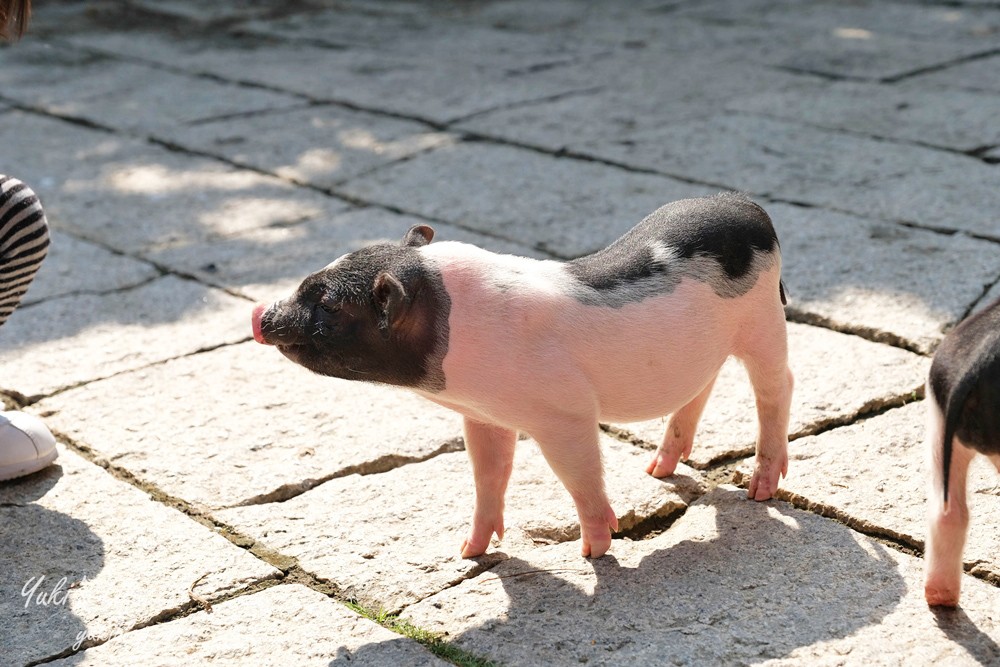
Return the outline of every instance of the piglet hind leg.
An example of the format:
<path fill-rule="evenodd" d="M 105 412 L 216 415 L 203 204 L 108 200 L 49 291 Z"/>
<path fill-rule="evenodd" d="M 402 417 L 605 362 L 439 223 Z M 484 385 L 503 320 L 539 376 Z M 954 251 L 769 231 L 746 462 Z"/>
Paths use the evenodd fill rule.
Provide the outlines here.
<path fill-rule="evenodd" d="M 780 478 L 787 474 L 788 458 L 787 451 L 791 401 L 794 381 L 787 362 L 787 340 L 784 314 L 780 311 L 767 320 L 758 323 L 753 328 L 752 341 L 746 345 L 746 351 L 738 355 L 744 363 L 754 391 L 759 424 L 754 471 L 749 484 L 748 497 L 760 501 L 770 499 L 776 492 Z"/>
<path fill-rule="evenodd" d="M 611 544 L 611 533 L 618 530 L 618 519 L 608 500 L 604 486 L 602 461 L 599 446 L 599 430 L 596 418 L 583 420 L 565 418 L 552 420 L 544 430 L 532 433 L 548 463 L 570 494 L 576 506 L 581 528 L 581 552 L 584 557 L 598 558 L 607 552 Z"/>
<path fill-rule="evenodd" d="M 936 403 L 930 398 L 927 434 L 930 457 L 930 483 L 928 489 L 928 530 L 925 548 L 925 599 L 929 605 L 954 607 L 958 605 L 963 568 L 962 559 L 969 521 L 969 512 L 966 499 L 966 482 L 969 466 L 976 453 L 954 437 L 949 478 L 949 492 L 947 508 L 944 503 L 943 456 L 943 421 Z"/>
<path fill-rule="evenodd" d="M 465 445 L 472 465 L 476 491 L 475 505 L 471 530 L 460 546 L 463 559 L 481 555 L 486 551 L 494 534 L 502 539 L 504 531 L 503 515 L 504 509 L 504 497 L 512 469 L 517 436 L 516 431 L 501 427 L 482 423 L 465 417 L 464 424 Z"/>
<path fill-rule="evenodd" d="M 656 453 L 646 469 L 647 473 L 658 478 L 670 476 L 674 473 L 679 460 L 686 460 L 690 455 L 698 422 L 710 395 L 715 382 L 714 376 L 702 391 L 693 399 L 670 417 L 664 438 Z"/>

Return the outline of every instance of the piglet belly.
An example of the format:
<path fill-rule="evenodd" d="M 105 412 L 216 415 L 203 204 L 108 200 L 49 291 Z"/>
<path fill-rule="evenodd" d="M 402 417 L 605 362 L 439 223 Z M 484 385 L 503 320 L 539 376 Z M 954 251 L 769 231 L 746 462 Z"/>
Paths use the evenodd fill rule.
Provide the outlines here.
<path fill-rule="evenodd" d="M 713 379 L 727 358 L 733 353 L 734 343 L 743 315 L 738 299 L 724 299 L 714 294 L 708 286 L 685 280 L 675 292 L 603 312 L 590 314 L 589 334 L 577 337 L 571 344 L 579 348 L 578 361 L 585 370 L 596 395 L 602 420 L 629 422 L 660 417 L 674 412 L 691 400 Z"/>

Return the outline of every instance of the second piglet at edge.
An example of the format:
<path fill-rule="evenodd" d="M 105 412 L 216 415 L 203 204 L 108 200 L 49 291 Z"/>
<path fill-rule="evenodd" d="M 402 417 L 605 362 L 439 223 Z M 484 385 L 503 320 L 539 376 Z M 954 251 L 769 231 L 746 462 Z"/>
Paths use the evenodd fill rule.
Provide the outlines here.
<path fill-rule="evenodd" d="M 256 341 L 273 345 L 289 359 L 319 374 L 402 386 L 463 415 L 465 440 L 475 479 L 476 498 L 471 529 L 461 547 L 464 558 L 484 554 L 494 533 L 502 538 L 504 501 L 518 430 L 531 436 L 573 499 L 580 519 L 583 556 L 599 557 L 607 551 L 618 522 L 605 491 L 599 440 L 599 421 L 630 422 L 671 415 L 663 441 L 646 470 L 655 477 L 669 476 L 690 451 L 699 419 L 721 366 L 730 355 L 744 362 L 755 393 L 759 423 L 755 466 L 748 495 L 757 500 L 770 499 L 787 467 L 787 434 L 793 381 L 788 365 L 779 244 L 769 217 L 761 207 L 739 194 L 725 194 L 707 198 L 681 200 L 659 208 L 608 248 L 570 262 L 544 261 L 495 253 L 458 242 L 430 243 L 435 232 L 425 224 L 412 227 L 399 244 L 375 244 L 347 254 L 305 279 L 291 297 L 254 310 L 252 324 Z"/>

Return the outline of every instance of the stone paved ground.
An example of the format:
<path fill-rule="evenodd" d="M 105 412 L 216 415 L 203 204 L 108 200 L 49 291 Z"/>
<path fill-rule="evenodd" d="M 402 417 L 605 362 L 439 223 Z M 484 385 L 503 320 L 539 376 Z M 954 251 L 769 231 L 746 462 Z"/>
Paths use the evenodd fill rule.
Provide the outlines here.
<path fill-rule="evenodd" d="M 1000 1 L 685 0 L 577 1 L 232 0 L 39 1 L 29 36 L 0 53 L 0 171 L 30 182 L 43 198 L 53 230 L 53 249 L 25 303 L 0 333 L 0 392 L 5 403 L 43 416 L 61 441 L 58 465 L 22 481 L 0 484 L 0 664 L 107 664 L 549 664 L 1000 665 L 1000 540 L 992 523 L 1000 508 L 998 478 L 982 465 L 972 473 L 973 522 L 961 610 L 932 612 L 922 601 L 924 518 L 922 382 L 942 332 L 1000 291 Z M 789 470 L 778 500 L 757 504 L 742 497 L 756 430 L 749 385 L 739 365 L 726 366 L 689 463 L 663 482 L 642 473 L 665 423 L 608 424 L 604 438 L 610 494 L 623 526 L 607 557 L 582 560 L 572 504 L 530 440 L 519 444 L 504 541 L 476 560 L 458 558 L 474 491 L 456 416 L 403 392 L 315 377 L 249 340 L 250 304 L 283 295 L 305 274 L 362 243 L 397 238 L 416 221 L 434 224 L 439 236 L 536 257 L 571 258 L 602 247 L 663 202 L 724 189 L 744 189 L 770 210 L 782 240 L 793 368 L 797 376 Z"/>

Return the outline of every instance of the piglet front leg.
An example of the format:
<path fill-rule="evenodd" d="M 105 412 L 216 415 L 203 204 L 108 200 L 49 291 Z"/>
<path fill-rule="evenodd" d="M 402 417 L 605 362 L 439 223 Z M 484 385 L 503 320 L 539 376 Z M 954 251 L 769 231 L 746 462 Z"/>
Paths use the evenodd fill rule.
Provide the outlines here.
<path fill-rule="evenodd" d="M 504 531 L 503 517 L 505 493 L 512 469 L 517 435 L 516 431 L 476 421 L 466 417 L 464 421 L 465 446 L 471 460 L 476 489 L 476 495 L 472 526 L 469 534 L 461 545 L 462 558 L 470 558 L 484 554 L 494 533 L 502 539 Z"/>
<path fill-rule="evenodd" d="M 612 531 L 618 531 L 618 519 L 608 500 L 605 490 L 596 417 L 593 421 L 567 418 L 563 420 L 553 417 L 546 429 L 532 433 L 548 463 L 569 492 L 576 506 L 581 528 L 581 554 L 586 557 L 597 558 L 605 554 L 611 546 Z"/>

